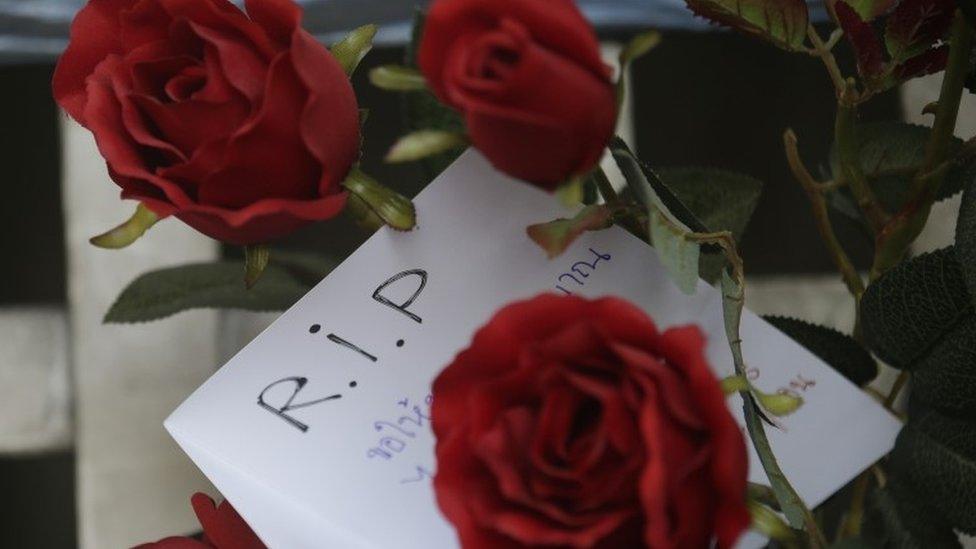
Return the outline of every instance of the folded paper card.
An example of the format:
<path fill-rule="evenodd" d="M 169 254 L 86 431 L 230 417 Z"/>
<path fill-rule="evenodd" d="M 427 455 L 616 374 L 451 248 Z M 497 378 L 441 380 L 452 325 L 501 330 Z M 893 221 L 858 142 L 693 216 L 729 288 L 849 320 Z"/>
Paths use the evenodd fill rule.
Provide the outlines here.
<path fill-rule="evenodd" d="M 685 296 L 672 283 L 650 247 L 619 228 L 585 234 L 561 257 L 551 261 L 526 235 L 526 226 L 566 214 L 553 198 L 496 172 L 476 151 L 467 152 L 416 199 L 420 227 L 409 234 L 382 229 L 297 304 L 213 376 L 165 421 L 171 434 L 271 548 L 452 548 L 458 545 L 454 532 L 436 507 L 430 480 L 436 468 L 429 419 L 431 381 L 497 309 L 512 301 L 547 292 L 570 292 L 587 296 L 617 295 L 637 303 L 663 328 L 695 322 L 709 335 L 707 354 L 718 376 L 730 373 L 732 361 L 725 335 L 720 292 L 702 282 L 694 296 Z M 755 385 L 770 393 L 784 388 L 802 394 L 807 404 L 768 433 L 784 471 L 811 506 L 819 503 L 890 449 L 900 425 L 882 407 L 814 356 L 748 311 L 741 326 L 745 354 Z M 752 455 L 750 478 L 765 481 L 757 456 Z M 730 406 L 741 418 L 741 399 L 730 397 Z"/>

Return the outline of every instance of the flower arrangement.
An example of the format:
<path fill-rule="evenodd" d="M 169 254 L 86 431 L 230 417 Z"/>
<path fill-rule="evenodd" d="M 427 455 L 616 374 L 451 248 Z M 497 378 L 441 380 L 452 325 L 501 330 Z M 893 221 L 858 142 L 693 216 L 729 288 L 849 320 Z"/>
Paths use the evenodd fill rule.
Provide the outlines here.
<path fill-rule="evenodd" d="M 878 397 L 906 422 L 892 453 L 863 473 L 831 503 L 840 513 L 811 511 L 779 468 L 764 429 L 803 404 L 798 394 L 764 394 L 750 384 L 738 327 L 746 293 L 745 266 L 736 248 L 762 185 L 748 176 L 689 168 L 656 172 L 613 135 L 628 63 L 652 50 L 660 38 L 655 32 L 638 36 L 622 51 L 617 75 L 602 62 L 595 33 L 571 0 L 436 0 L 417 22 L 416 43 L 406 65 L 376 67 L 369 78 L 377 87 L 403 93 L 413 130 L 389 151 L 389 162 L 422 161 L 434 175 L 471 144 L 500 170 L 579 206 L 576 216 L 528 226 L 527 233 L 549 256 L 558 256 L 581 234 L 618 224 L 653 246 L 677 285 L 691 293 L 700 277 L 721 285 L 734 375 L 717 381 L 703 357 L 701 332 L 694 326 L 659 332 L 652 319 L 623 300 L 544 296 L 510 305 L 496 314 L 434 382 L 432 416 L 438 467 L 433 483 L 438 504 L 465 547 L 731 547 L 749 525 L 786 547 L 960 547 L 958 532 L 976 535 L 976 180 L 976 140 L 954 136 L 961 96 L 976 83 L 973 0 L 830 0 L 827 4 L 835 28 L 826 39 L 811 25 L 805 0 L 686 0 L 695 14 L 823 64 L 836 97 L 835 135 L 828 173 L 819 179 L 804 163 L 794 131 L 783 131 L 786 162 L 808 197 L 821 237 L 852 297 L 858 321 L 851 335 L 792 319 L 770 321 L 862 387 L 877 377 L 879 361 L 902 372 L 890 391 Z M 110 322 L 149 321 L 199 306 L 278 310 L 287 308 L 330 269 L 326 260 L 270 252 L 269 244 L 303 226 L 347 212 L 368 228 L 413 229 L 417 215 L 409 200 L 359 170 L 362 119 L 349 77 L 369 50 L 376 27 L 366 25 L 327 50 L 301 28 L 301 10 L 290 0 L 247 0 L 244 11 L 224 0 L 90 0 L 73 25 L 70 45 L 58 65 L 52 89 L 60 106 L 93 133 L 123 198 L 139 202 L 132 219 L 91 241 L 98 246 L 122 249 L 170 215 L 218 241 L 245 247 L 245 263 L 183 266 L 147 274 L 124 291 L 105 319 Z M 940 98 L 926 108 L 931 128 L 897 123 L 861 124 L 857 111 L 876 95 L 914 77 L 944 72 Z M 168 538 L 149 547 L 259 547 L 261 543 L 229 506 L 196 495 L 192 501 L 205 531 L 204 539 Z M 934 203 L 964 192 L 955 247 L 912 258 L 908 248 L 925 228 Z M 832 214 L 853 218 L 874 241 L 873 265 L 866 277 L 856 269 L 836 234 Z M 746 483 L 746 441 L 728 411 L 726 398 L 741 398 L 749 441 L 760 457 L 770 486 Z M 597 164 L 608 148 L 627 182 L 620 192 Z M 857 57 L 857 74 L 843 74 L 832 52 L 846 43 Z M 182 289 L 174 299 L 144 299 L 165 285 Z M 909 381 L 913 392 L 907 414 L 894 405 Z"/>

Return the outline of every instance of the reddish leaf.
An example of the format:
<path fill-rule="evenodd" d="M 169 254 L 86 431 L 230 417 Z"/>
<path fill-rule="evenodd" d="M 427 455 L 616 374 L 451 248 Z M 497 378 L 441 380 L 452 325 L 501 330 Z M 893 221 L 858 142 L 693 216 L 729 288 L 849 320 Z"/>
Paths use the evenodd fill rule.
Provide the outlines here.
<path fill-rule="evenodd" d="M 934 44 L 945 36 L 950 26 L 956 6 L 955 0 L 902 0 L 888 18 L 885 37 L 888 51 L 895 62 L 899 63 L 922 54 Z"/>
<path fill-rule="evenodd" d="M 809 19 L 808 9 L 804 0 L 685 0 L 690 9 L 697 14 L 710 20 L 767 40 L 781 48 L 789 50 L 799 50 L 803 48 Z"/>
<path fill-rule="evenodd" d="M 855 52 L 859 72 L 867 78 L 875 77 L 884 70 L 884 61 L 881 43 L 872 26 L 861 19 L 860 15 L 849 5 L 845 2 L 839 0 L 834 7 L 836 16 Z"/>
<path fill-rule="evenodd" d="M 534 225 L 527 228 L 527 232 L 530 238 L 544 249 L 550 258 L 559 256 L 581 235 L 586 231 L 606 229 L 612 225 L 612 216 L 610 211 L 605 205 L 595 205 L 584 208 L 572 219 L 558 219 L 550 222 Z"/>
<path fill-rule="evenodd" d="M 857 13 L 863 21 L 870 21 L 885 13 L 895 4 L 897 0 L 850 0 L 846 2 Z M 830 4 L 835 5 L 836 0 Z"/>
<path fill-rule="evenodd" d="M 923 76 L 939 72 L 945 69 L 948 60 L 949 52 L 949 45 L 943 45 L 925 52 L 917 56 L 911 58 L 895 68 L 894 75 L 898 81 L 904 81 Z"/>

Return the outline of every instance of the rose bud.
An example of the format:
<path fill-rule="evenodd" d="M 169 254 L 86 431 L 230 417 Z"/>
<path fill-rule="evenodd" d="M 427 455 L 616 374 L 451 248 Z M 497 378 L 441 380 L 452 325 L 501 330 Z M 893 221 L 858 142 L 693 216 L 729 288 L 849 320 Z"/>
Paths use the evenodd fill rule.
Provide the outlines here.
<path fill-rule="evenodd" d="M 358 105 L 347 75 L 335 57 L 300 27 L 301 11 L 291 0 L 247 0 L 245 13 L 226 0 L 90 0 L 73 21 L 69 46 L 57 65 L 53 82 L 54 97 L 70 116 L 92 132 L 112 178 L 122 189 L 122 198 L 137 200 L 157 218 L 173 215 L 216 240 L 242 245 L 259 244 L 281 237 L 311 222 L 332 218 L 344 208 L 347 194 L 341 185 L 358 157 L 360 137 Z"/>
<path fill-rule="evenodd" d="M 748 460 L 742 432 L 727 408 L 725 396 L 704 355 L 705 339 L 698 327 L 682 327 L 659 333 L 652 320 L 630 303 L 614 298 L 595 300 L 545 295 L 502 308 L 433 383 L 432 424 L 436 439 L 437 472 L 433 481 L 438 504 L 466 548 L 511 547 L 603 547 L 706 548 L 713 540 L 721 548 L 730 548 L 751 521 L 746 500 Z"/>
<path fill-rule="evenodd" d="M 609 68 L 602 62 L 595 32 L 571 0 L 435 0 L 429 10 L 419 51 L 419 65 L 434 95 L 463 114 L 469 139 L 499 170 L 551 191 L 574 176 L 586 174 L 599 161 L 616 125 L 617 105 Z"/>

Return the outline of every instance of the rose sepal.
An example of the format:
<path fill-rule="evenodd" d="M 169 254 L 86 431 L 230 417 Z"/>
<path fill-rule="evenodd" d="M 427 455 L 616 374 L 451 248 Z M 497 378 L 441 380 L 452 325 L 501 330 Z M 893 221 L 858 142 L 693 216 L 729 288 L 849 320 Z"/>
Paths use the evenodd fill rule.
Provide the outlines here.
<path fill-rule="evenodd" d="M 354 167 L 343 183 L 343 187 L 353 195 L 351 201 L 352 213 L 359 218 L 375 224 L 375 219 L 371 221 L 369 216 L 364 216 L 363 205 L 385 224 L 398 231 L 411 231 L 416 225 L 416 208 L 410 200 L 389 188 L 380 184 L 373 178 L 359 169 Z"/>
<path fill-rule="evenodd" d="M 383 65 L 370 70 L 369 77 L 371 83 L 378 88 L 388 91 L 419 91 L 428 89 L 426 79 L 420 71 L 414 68 L 397 65 Z"/>
<path fill-rule="evenodd" d="M 431 157 L 448 151 L 463 148 L 469 144 L 468 139 L 462 134 L 454 132 L 428 129 L 410 133 L 400 138 L 389 151 L 385 159 L 389 163 L 399 163 L 416 161 Z"/>
<path fill-rule="evenodd" d="M 796 539 L 794 533 L 780 516 L 774 511 L 765 505 L 751 499 L 746 502 L 752 519 L 751 528 L 769 538 L 782 543 L 788 547 L 794 547 Z"/>
<path fill-rule="evenodd" d="M 379 27 L 374 24 L 367 24 L 353 30 L 345 37 L 330 48 L 331 53 L 338 61 L 347 75 L 352 76 L 359 64 L 372 48 L 374 39 Z"/>
<path fill-rule="evenodd" d="M 91 238 L 89 242 L 94 246 L 105 249 L 122 249 L 132 244 L 142 236 L 162 218 L 157 214 L 140 202 L 131 218 L 114 228 L 100 235 Z"/>
<path fill-rule="evenodd" d="M 245 257 L 244 268 L 245 274 L 244 279 L 245 285 L 248 290 L 252 289 L 261 277 L 270 262 L 270 248 L 266 245 L 252 245 L 244 247 Z"/>

